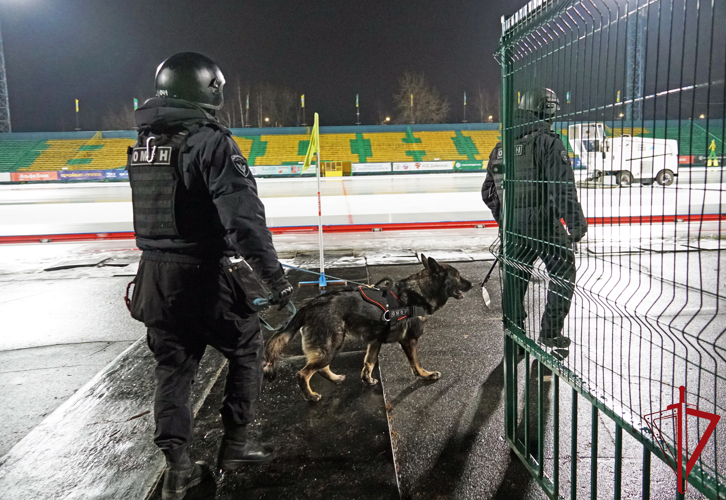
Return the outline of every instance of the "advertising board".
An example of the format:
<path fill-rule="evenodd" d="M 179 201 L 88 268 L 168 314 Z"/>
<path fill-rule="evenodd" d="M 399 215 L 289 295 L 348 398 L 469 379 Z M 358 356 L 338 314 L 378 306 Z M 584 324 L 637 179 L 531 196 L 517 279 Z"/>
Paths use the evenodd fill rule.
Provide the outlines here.
<path fill-rule="evenodd" d="M 105 175 L 104 171 L 100 170 L 80 170 L 78 171 L 62 171 L 58 173 L 58 179 L 68 181 L 77 181 L 100 180 L 105 180 Z"/>
<path fill-rule="evenodd" d="M 253 176 L 271 176 L 294 175 L 300 175 L 302 169 L 302 165 L 292 165 L 270 166 L 266 166 L 250 166 L 249 168 Z M 306 171 L 306 175 L 311 173 L 314 175 L 316 171 L 314 166 L 312 166 Z"/>
<path fill-rule="evenodd" d="M 129 180 L 128 172 L 125 170 L 105 170 L 104 173 L 104 178 L 107 180 Z"/>
<path fill-rule="evenodd" d="M 468 171 L 479 171 L 483 169 L 483 161 L 479 160 L 459 160 L 461 161 L 456 161 L 454 165 L 455 169 L 459 170 Z"/>
<path fill-rule="evenodd" d="M 49 171 L 47 172 L 14 172 L 10 173 L 11 181 L 15 182 L 38 181 L 53 181 L 58 180 L 58 171 Z"/>
<path fill-rule="evenodd" d="M 386 162 L 384 163 L 352 163 L 352 174 L 360 173 L 358 174 L 367 173 L 380 173 L 391 172 L 391 163 Z"/>
<path fill-rule="evenodd" d="M 437 171 L 454 170 L 454 161 L 430 161 L 428 162 L 394 162 L 391 169 L 395 172 Z"/>

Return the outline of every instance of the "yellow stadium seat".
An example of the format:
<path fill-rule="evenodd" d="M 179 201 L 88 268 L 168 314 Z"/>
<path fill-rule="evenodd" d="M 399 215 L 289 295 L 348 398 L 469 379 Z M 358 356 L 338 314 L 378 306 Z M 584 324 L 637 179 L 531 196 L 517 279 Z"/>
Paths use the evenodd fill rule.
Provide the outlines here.
<path fill-rule="evenodd" d="M 353 163 L 381 162 L 486 160 L 498 141 L 499 130 L 461 131 L 454 130 L 432 131 L 408 131 L 404 132 L 365 132 L 359 133 L 321 134 L 321 156 L 324 161 L 349 161 Z M 131 138 L 111 139 L 103 138 L 100 132 L 90 139 L 63 139 L 43 141 L 8 140 L 0 142 L 0 171 L 40 171 L 117 169 L 125 166 L 127 148 L 135 142 Z M 302 162 L 309 143 L 309 135 L 305 134 L 261 135 L 237 136 L 233 138 L 251 165 L 281 165 Z"/>

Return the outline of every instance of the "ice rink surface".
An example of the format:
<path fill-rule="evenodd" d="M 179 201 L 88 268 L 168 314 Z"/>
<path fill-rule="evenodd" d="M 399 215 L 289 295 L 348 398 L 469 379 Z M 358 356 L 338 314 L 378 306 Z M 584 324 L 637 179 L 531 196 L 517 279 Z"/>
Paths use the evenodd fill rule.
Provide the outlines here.
<path fill-rule="evenodd" d="M 480 191 L 485 174 L 430 174 L 371 176 L 321 179 L 323 225 L 410 223 L 493 220 L 492 215 L 482 202 Z M 130 188 L 128 183 L 85 183 L 81 184 L 0 185 L 0 236 L 37 235 L 79 233 L 133 232 Z M 629 188 L 579 189 L 579 195 L 587 217 L 630 217 L 672 215 L 723 214 L 723 187 L 720 171 L 702 170 L 682 171 L 677 183 L 668 187 L 635 185 Z M 317 183 L 315 178 L 284 178 L 280 179 L 257 179 L 259 194 L 265 205 L 268 225 L 274 228 L 317 225 Z"/>

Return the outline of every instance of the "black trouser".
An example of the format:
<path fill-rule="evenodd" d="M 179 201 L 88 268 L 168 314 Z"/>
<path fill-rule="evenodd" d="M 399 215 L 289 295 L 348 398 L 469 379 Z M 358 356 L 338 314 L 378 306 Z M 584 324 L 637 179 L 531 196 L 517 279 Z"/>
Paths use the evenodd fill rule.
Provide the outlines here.
<path fill-rule="evenodd" d="M 574 290 L 576 271 L 574 255 L 567 242 L 564 231 L 560 234 L 542 234 L 532 233 L 532 237 L 521 233 L 507 233 L 505 253 L 506 257 L 503 304 L 505 315 L 505 327 L 523 329 L 526 316 L 524 301 L 533 268 L 533 264 L 538 256 L 543 261 L 549 275 L 549 282 L 546 305 L 541 320 L 541 337 L 553 337 L 561 334 L 565 319 L 569 311 Z M 510 300 L 509 304 L 504 304 L 504 300 Z"/>
<path fill-rule="evenodd" d="M 191 388 L 206 346 L 210 345 L 222 353 L 230 362 L 221 411 L 224 421 L 242 426 L 253 421 L 260 396 L 262 381 L 263 339 L 260 331 L 258 315 L 247 308 L 228 276 L 216 261 L 204 262 L 185 256 L 155 252 L 144 252 L 139 267 L 132 303 L 132 315 L 145 323 L 148 328 L 147 340 L 157 362 L 155 371 L 156 387 L 154 412 L 156 425 L 154 442 L 172 462 L 179 462 L 186 454 L 193 432 L 193 414 L 190 402 Z"/>

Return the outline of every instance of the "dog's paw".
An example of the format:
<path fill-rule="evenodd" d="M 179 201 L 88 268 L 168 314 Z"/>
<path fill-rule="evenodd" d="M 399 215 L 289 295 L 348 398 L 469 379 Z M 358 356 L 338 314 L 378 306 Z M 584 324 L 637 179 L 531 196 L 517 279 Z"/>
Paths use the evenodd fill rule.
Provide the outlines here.
<path fill-rule="evenodd" d="M 375 386 L 379 381 L 376 379 L 371 377 L 369 378 L 363 378 L 362 380 L 365 385 L 371 386 Z"/>
<path fill-rule="evenodd" d="M 331 381 L 336 384 L 342 384 L 346 377 L 345 375 L 338 375 L 334 378 L 331 378 Z"/>
<path fill-rule="evenodd" d="M 305 395 L 305 398 L 307 401 L 314 402 L 320 401 L 321 397 L 321 395 L 317 393 L 312 392 L 308 395 Z"/>
<path fill-rule="evenodd" d="M 437 371 L 433 371 L 435 372 L 428 372 L 424 375 L 420 377 L 424 379 L 427 380 L 439 380 L 441 376 L 441 373 Z"/>

